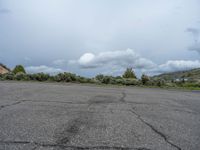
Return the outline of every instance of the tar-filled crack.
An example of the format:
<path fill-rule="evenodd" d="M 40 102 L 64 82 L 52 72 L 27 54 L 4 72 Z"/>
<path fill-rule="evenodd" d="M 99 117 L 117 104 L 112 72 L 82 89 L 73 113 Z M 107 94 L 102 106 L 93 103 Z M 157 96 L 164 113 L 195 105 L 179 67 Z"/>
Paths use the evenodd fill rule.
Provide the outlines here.
<path fill-rule="evenodd" d="M 27 99 L 23 100 L 22 101 L 26 102 L 24 101 L 29 102 L 41 103 L 39 102 L 44 103 L 55 103 L 68 104 L 88 104 L 88 102 L 79 102 L 65 101 L 57 101 L 49 100 L 51 101 L 47 100 L 32 100 L 28 99 L 30 100 Z"/>
<path fill-rule="evenodd" d="M 181 150 L 181 148 L 177 145 L 173 143 L 170 141 L 169 140 L 165 134 L 158 130 L 152 125 L 146 121 L 137 113 L 132 109 L 130 111 L 135 115 L 136 115 L 137 118 L 143 123 L 152 129 L 152 131 L 153 131 L 161 137 L 169 144 L 173 147 L 179 150 Z"/>
<path fill-rule="evenodd" d="M 80 150 L 86 150 L 99 149 L 110 150 L 108 149 L 119 150 L 151 150 L 151 149 L 143 147 L 133 148 L 135 147 L 128 147 L 112 146 L 106 146 L 102 145 L 94 146 L 75 146 L 71 145 L 63 144 L 46 143 L 29 141 L 0 141 L 0 144 L 13 145 L 26 144 L 35 145 L 35 147 L 31 150 L 35 150 L 39 147 L 43 147 L 48 148 L 48 147 L 55 148 L 67 149 L 71 148 L 69 149 Z"/>
<path fill-rule="evenodd" d="M 1 110 L 7 107 L 19 104 L 25 101 L 26 100 L 22 100 L 9 104 L 0 106 L 0 110 Z"/>

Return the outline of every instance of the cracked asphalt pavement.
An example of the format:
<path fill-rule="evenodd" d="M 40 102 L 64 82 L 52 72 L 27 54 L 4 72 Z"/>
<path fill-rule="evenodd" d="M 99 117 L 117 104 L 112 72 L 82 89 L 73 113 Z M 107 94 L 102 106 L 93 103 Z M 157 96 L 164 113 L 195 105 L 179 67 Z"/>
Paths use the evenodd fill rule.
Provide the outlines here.
<path fill-rule="evenodd" d="M 178 91 L 172 90 L 140 88 L 134 87 L 100 87 L 92 85 L 67 84 L 49 83 L 15 82 L 8 82 L 2 81 L 0 84 L 0 150 L 74 150 L 72 149 L 88 150 L 92 149 L 99 150 L 181 150 L 200 150 L 200 92 Z"/>

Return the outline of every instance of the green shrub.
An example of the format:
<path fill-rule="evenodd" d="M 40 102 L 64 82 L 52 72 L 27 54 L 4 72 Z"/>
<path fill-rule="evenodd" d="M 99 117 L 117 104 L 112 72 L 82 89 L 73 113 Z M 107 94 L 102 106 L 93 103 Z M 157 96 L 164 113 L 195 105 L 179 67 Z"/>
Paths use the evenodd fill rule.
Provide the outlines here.
<path fill-rule="evenodd" d="M 6 80 L 5 79 L 3 74 L 0 74 L 0 81 Z"/>
<path fill-rule="evenodd" d="M 0 74 L 0 80 L 3 80 L 3 74 Z"/>
<path fill-rule="evenodd" d="M 19 73 L 15 74 L 14 79 L 17 80 L 30 80 L 29 76 L 22 72 L 17 72 Z"/>
<path fill-rule="evenodd" d="M 148 76 L 144 74 L 142 74 L 141 79 L 143 85 L 147 85 L 147 84 L 150 80 Z"/>
<path fill-rule="evenodd" d="M 184 82 L 186 83 L 182 84 L 183 87 L 191 87 L 200 88 L 200 83 L 196 83 L 198 82 L 194 83 L 188 82 L 189 83 Z"/>
<path fill-rule="evenodd" d="M 109 76 L 104 76 L 102 80 L 102 83 L 105 84 L 110 84 L 111 80 L 111 77 Z"/>
<path fill-rule="evenodd" d="M 14 79 L 14 74 L 12 73 L 6 73 L 8 74 L 3 74 L 3 79 L 6 80 L 14 80 L 15 78 Z"/>
<path fill-rule="evenodd" d="M 86 83 L 87 81 L 87 79 L 83 77 L 79 76 L 77 76 L 76 79 L 77 82 L 82 83 Z"/>
<path fill-rule="evenodd" d="M 168 87 L 176 87 L 178 86 L 174 83 L 172 82 L 169 82 L 165 83 L 165 86 Z"/>
<path fill-rule="evenodd" d="M 100 74 L 95 77 L 95 78 L 98 84 L 99 81 L 99 83 L 108 84 L 114 84 L 115 83 L 114 79 L 115 78 L 111 76 L 107 76 Z"/>
<path fill-rule="evenodd" d="M 115 84 L 126 85 L 123 83 L 125 83 L 124 79 L 120 78 L 122 79 L 118 78 L 116 79 L 115 80 Z"/>
<path fill-rule="evenodd" d="M 135 79 L 125 79 L 123 84 L 128 86 L 131 85 L 135 86 L 140 85 L 140 84 L 139 80 Z"/>
<path fill-rule="evenodd" d="M 12 72 L 15 74 L 20 73 L 18 72 L 26 73 L 26 72 L 23 66 L 21 65 L 17 65 L 13 70 Z"/>
<path fill-rule="evenodd" d="M 42 73 L 38 73 L 36 74 L 32 74 L 28 75 L 30 79 L 30 80 L 39 81 L 45 81 L 49 80 L 50 76 L 49 74 Z"/>
<path fill-rule="evenodd" d="M 157 80 L 154 80 L 150 79 L 149 81 L 145 83 L 145 85 L 150 86 L 157 86 Z M 141 79 L 141 83 L 144 85 L 142 82 L 142 81 Z"/>
<path fill-rule="evenodd" d="M 165 81 L 163 80 L 158 79 L 157 81 L 156 79 L 156 86 L 157 86 L 161 87 L 165 85 Z"/>
<path fill-rule="evenodd" d="M 54 79 L 55 81 L 60 82 L 67 82 L 76 81 L 77 80 L 77 76 L 75 74 L 64 72 L 65 73 L 60 73 L 55 76 Z"/>

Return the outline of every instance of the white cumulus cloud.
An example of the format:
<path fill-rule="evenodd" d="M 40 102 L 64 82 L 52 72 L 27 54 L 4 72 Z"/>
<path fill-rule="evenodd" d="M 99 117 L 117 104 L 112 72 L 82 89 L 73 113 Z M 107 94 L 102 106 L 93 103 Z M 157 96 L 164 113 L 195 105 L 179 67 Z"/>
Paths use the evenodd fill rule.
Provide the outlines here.
<path fill-rule="evenodd" d="M 83 68 L 95 68 L 109 66 L 116 66 L 125 68 L 127 67 L 131 67 L 135 69 L 149 69 L 154 67 L 155 65 L 152 61 L 142 57 L 132 49 L 128 49 L 124 51 L 112 51 L 102 52 L 98 54 L 88 53 L 83 54 L 76 62 Z"/>
<path fill-rule="evenodd" d="M 40 72 L 52 74 L 56 74 L 60 72 L 65 72 L 63 70 L 59 68 L 50 67 L 43 65 L 39 65 L 41 66 L 30 66 L 25 68 L 28 73 L 40 73 Z"/>

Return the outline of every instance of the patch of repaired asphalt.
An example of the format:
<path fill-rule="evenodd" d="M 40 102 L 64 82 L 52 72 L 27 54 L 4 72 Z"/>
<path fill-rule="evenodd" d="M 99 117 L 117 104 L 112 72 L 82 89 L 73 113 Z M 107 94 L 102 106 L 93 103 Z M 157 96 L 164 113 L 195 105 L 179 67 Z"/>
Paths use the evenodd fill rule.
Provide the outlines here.
<path fill-rule="evenodd" d="M 90 121 L 92 116 L 92 114 L 90 113 L 84 112 L 83 111 L 79 117 L 78 115 L 78 118 L 70 120 L 70 121 L 58 128 L 58 133 L 55 134 L 56 142 L 57 144 L 61 145 L 65 145 L 69 143 L 70 143 L 71 139 L 73 138 L 81 132 L 83 132 L 84 128 L 89 128 L 89 126 L 90 126 L 92 122 Z"/>

